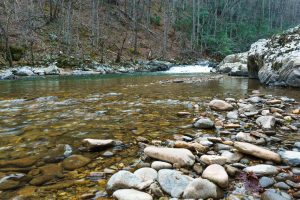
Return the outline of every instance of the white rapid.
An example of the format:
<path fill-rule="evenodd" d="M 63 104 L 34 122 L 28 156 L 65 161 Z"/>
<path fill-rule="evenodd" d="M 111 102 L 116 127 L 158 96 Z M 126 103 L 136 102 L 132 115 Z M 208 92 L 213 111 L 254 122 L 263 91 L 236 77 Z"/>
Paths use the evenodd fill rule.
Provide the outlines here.
<path fill-rule="evenodd" d="M 172 67 L 167 71 L 164 72 L 167 73 L 182 74 L 195 73 L 210 73 L 213 68 L 211 67 L 209 67 L 209 62 L 207 61 L 202 61 L 192 65 L 181 65 Z"/>

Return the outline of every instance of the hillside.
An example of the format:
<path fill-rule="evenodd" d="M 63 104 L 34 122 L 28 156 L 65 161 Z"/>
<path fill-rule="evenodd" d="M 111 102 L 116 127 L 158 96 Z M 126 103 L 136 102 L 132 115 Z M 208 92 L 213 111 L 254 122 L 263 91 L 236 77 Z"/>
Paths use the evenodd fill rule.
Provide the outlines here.
<path fill-rule="evenodd" d="M 262 1 L 234 1 L 207 2 L 202 0 L 184 1 L 134 0 L 130 1 L 124 0 L 115 1 L 109 0 L 102 1 L 96 0 L 78 2 L 70 0 L 28 1 L 23 0 L 17 1 L 4 0 L 0 5 L 0 65 L 4 66 L 13 65 L 44 65 L 51 62 L 57 61 L 60 67 L 73 67 L 93 61 L 109 63 L 132 61 L 139 59 L 154 59 L 177 60 L 198 59 L 202 57 L 209 57 L 219 60 L 231 53 L 240 52 L 249 48 L 250 44 L 260 38 L 269 36 L 296 24 L 300 18 L 298 1 L 292 0 L 286 1 L 283 7 L 278 7 L 278 2 L 274 0 L 272 4 Z M 255 9 L 258 5 L 263 7 L 260 9 Z"/>

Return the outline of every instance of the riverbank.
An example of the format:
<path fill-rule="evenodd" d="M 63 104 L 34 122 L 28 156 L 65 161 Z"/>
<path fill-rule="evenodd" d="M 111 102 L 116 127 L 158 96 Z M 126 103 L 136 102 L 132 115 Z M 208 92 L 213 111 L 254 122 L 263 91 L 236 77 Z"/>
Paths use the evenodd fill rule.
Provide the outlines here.
<path fill-rule="evenodd" d="M 224 100 L 213 100 L 205 105 L 207 111 L 194 115 L 189 112 L 178 112 L 177 117 L 193 119 L 194 123 L 180 128 L 188 129 L 194 127 L 196 134 L 183 134 L 166 141 L 156 140 L 150 141 L 142 137 L 137 138 L 141 153 L 141 162 L 135 167 L 126 166 L 108 179 L 106 190 L 108 194 L 119 200 L 125 200 L 129 197 L 138 200 L 167 199 L 171 198 L 198 199 L 224 199 L 261 199 L 265 200 L 284 199 L 300 199 L 300 141 L 292 142 L 282 139 L 291 135 L 300 135 L 300 105 L 295 100 L 284 97 L 274 97 L 270 95 L 263 94 L 258 91 L 253 92 L 245 99 L 228 98 Z M 90 145 L 94 145 L 103 148 L 104 141 L 90 141 Z M 217 135 L 206 134 L 202 130 L 210 130 Z"/>

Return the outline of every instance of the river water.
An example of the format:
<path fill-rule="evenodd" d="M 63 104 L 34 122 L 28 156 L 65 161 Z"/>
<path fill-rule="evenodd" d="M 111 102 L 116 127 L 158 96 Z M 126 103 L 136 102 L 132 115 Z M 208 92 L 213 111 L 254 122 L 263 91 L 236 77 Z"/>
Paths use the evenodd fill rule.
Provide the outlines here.
<path fill-rule="evenodd" d="M 0 192 L 0 199 L 6 199 L 20 194 L 26 195 L 34 190 L 37 199 L 75 199 L 84 194 L 104 190 L 105 180 L 88 181 L 89 172 L 101 172 L 105 168 L 115 169 L 119 167 L 131 165 L 138 162 L 138 146 L 135 139 L 140 136 L 153 140 L 160 140 L 172 138 L 174 134 L 195 134 L 195 130 L 178 128 L 192 123 L 192 118 L 180 118 L 175 114 L 180 111 L 188 111 L 197 115 L 197 112 L 205 111 L 204 104 L 213 98 L 225 98 L 230 97 L 243 98 L 253 90 L 259 90 L 263 93 L 290 97 L 300 101 L 300 90 L 291 88 L 275 88 L 262 86 L 257 80 L 249 80 L 245 78 L 226 77 L 205 81 L 200 81 L 193 83 L 170 83 L 170 80 L 182 78 L 198 78 L 210 76 L 206 74 L 192 74 L 149 73 L 145 74 L 107 75 L 27 78 L 15 81 L 0 81 L 0 181 L 13 174 L 20 173 L 28 178 L 18 182 L 13 189 Z M 33 171 L 49 165 L 55 165 L 60 166 L 61 161 L 48 163 L 44 158 L 58 156 L 55 149 L 62 144 L 69 153 L 83 155 L 92 159 L 91 163 L 85 167 L 72 171 L 60 170 L 61 176 L 56 177 L 45 183 L 37 186 L 29 186 L 28 181 L 40 173 Z M 81 141 L 85 138 L 108 139 L 121 140 L 125 145 L 121 148 L 108 149 L 116 155 L 108 158 L 102 156 L 103 152 L 80 152 Z M 31 158 L 35 158 L 34 165 L 27 164 L 24 170 L 20 163 L 11 166 L 5 162 L 21 158 Z M 86 182 L 78 184 L 71 184 L 66 188 L 58 185 L 81 179 Z M 200 111 L 194 109 L 193 104 L 200 104 Z M 57 185 L 54 192 L 46 186 Z"/>

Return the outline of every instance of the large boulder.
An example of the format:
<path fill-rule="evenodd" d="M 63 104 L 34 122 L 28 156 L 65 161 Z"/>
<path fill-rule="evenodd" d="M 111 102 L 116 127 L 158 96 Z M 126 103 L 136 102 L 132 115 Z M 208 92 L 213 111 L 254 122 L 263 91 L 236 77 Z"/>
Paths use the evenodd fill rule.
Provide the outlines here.
<path fill-rule="evenodd" d="M 195 157 L 192 153 L 192 152 L 187 149 L 179 148 L 164 148 L 151 146 L 144 149 L 144 153 L 148 156 L 153 158 L 172 163 L 177 163 L 181 166 L 191 166 L 193 165 L 195 161 Z"/>
<path fill-rule="evenodd" d="M 248 76 L 247 61 L 248 52 L 244 52 L 246 53 L 241 53 L 229 55 L 225 57 L 223 61 L 217 66 L 217 71 L 221 73 L 225 73 L 229 75 L 236 76 Z"/>
<path fill-rule="evenodd" d="M 288 30 L 282 34 L 276 35 L 269 39 L 262 39 L 251 45 L 251 47 L 248 53 L 248 60 L 247 65 L 250 78 L 258 78 L 262 83 L 276 85 L 285 85 L 297 87 L 300 87 L 300 51 L 299 47 L 300 43 L 300 26 L 296 27 Z"/>
<path fill-rule="evenodd" d="M 33 72 L 31 67 L 24 66 L 24 67 L 19 68 L 15 70 L 14 74 L 18 76 L 31 76 L 35 75 L 34 72 Z"/>

